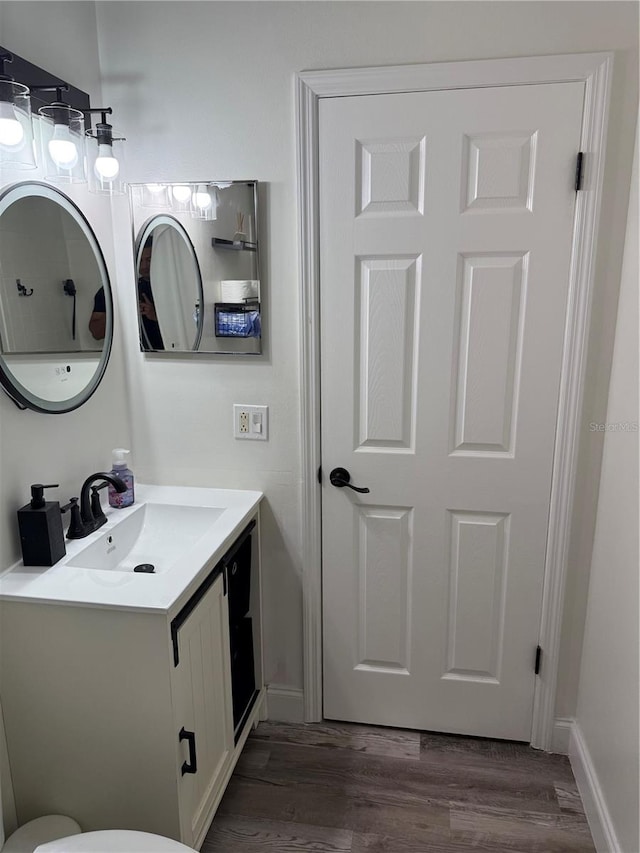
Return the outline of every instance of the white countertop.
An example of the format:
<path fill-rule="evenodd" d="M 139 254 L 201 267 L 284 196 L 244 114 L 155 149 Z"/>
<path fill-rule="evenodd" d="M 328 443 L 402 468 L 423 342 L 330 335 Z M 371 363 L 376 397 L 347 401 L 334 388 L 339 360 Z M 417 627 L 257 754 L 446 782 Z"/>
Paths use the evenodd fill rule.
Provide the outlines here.
<path fill-rule="evenodd" d="M 142 485 L 135 483 L 136 504 L 123 510 L 103 507 L 108 522 L 94 533 L 80 540 L 66 540 L 67 555 L 52 567 L 25 567 L 21 560 L 0 575 L 0 600 L 15 600 L 79 606 L 168 612 L 182 606 L 226 552 L 254 514 L 264 494 L 256 491 L 170 486 Z M 167 571 L 160 574 L 149 574 L 109 570 L 78 568 L 67 564 L 83 550 L 145 503 L 221 508 L 225 510 L 207 532 Z"/>

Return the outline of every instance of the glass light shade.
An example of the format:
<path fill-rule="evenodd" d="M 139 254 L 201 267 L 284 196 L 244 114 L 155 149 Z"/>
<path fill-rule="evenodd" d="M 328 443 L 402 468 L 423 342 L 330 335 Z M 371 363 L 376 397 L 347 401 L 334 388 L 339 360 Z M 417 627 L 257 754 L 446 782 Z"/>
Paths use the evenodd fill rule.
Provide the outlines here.
<path fill-rule="evenodd" d="M 94 164 L 96 175 L 100 180 L 111 181 L 117 178 L 120 170 L 120 166 L 119 162 L 113 153 L 112 145 L 108 144 L 98 144 L 98 155 Z"/>
<path fill-rule="evenodd" d="M 173 185 L 171 188 L 171 192 L 173 197 L 177 202 L 182 203 L 188 202 L 190 199 L 191 191 L 189 186 L 185 185 Z"/>
<path fill-rule="evenodd" d="M 36 168 L 29 88 L 22 84 L 11 81 L 0 81 L 0 167 L 23 170 Z"/>
<path fill-rule="evenodd" d="M 87 149 L 89 191 L 96 194 L 117 195 L 124 195 L 127 189 L 125 179 L 126 172 L 125 163 L 125 147 L 123 139 L 114 138 L 110 144 L 103 142 L 99 144 L 97 139 L 88 132 L 87 137 Z M 119 135 L 114 131 L 114 137 Z"/>
<path fill-rule="evenodd" d="M 171 202 L 168 185 L 159 183 L 150 183 L 139 186 L 139 202 L 143 207 L 166 210 L 171 207 Z"/>
<path fill-rule="evenodd" d="M 24 140 L 24 130 L 17 116 L 13 103 L 5 101 L 0 101 L 0 144 L 3 144 L 9 148 L 15 148 L 21 146 Z"/>
<path fill-rule="evenodd" d="M 41 120 L 41 146 L 42 162 L 45 178 L 57 183 L 86 183 L 86 167 L 84 118 L 83 113 L 66 105 L 54 105 L 39 108 L 39 113 Z"/>
<path fill-rule="evenodd" d="M 169 197 L 171 208 L 174 212 L 192 214 L 192 192 L 190 186 L 182 184 L 169 185 Z"/>
<path fill-rule="evenodd" d="M 216 190 L 214 186 L 204 184 L 198 185 L 192 195 L 191 200 L 192 218 L 210 221 L 217 219 L 217 201 Z"/>

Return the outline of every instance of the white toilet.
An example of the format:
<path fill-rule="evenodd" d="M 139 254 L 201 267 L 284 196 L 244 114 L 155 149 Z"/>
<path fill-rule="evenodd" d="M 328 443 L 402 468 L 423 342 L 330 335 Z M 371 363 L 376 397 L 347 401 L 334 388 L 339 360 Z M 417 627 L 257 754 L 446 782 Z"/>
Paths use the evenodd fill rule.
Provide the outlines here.
<path fill-rule="evenodd" d="M 77 822 L 68 817 L 57 815 L 49 815 L 32 820 L 14 830 L 16 825 L 15 808 L 6 745 L 2 710 L 0 705 L 0 853 L 196 853 L 193 849 L 169 838 L 144 832 L 124 830 L 106 830 L 83 833 Z"/>
<path fill-rule="evenodd" d="M 175 840 L 149 833 L 125 830 L 107 830 L 83 833 L 77 823 L 70 818 L 57 815 L 50 815 L 33 820 L 20 827 L 11 835 L 0 849 L 1 853 L 194 853 L 193 848 L 189 848 Z M 2 840 L 2 833 L 0 829 L 0 843 Z"/>

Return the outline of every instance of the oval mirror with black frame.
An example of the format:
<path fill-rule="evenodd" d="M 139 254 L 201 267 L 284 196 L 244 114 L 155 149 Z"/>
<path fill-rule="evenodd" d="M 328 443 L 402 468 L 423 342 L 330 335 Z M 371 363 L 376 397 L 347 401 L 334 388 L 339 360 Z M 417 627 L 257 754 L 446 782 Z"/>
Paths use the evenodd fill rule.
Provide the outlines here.
<path fill-rule="evenodd" d="M 174 216 L 158 214 L 147 221 L 139 233 L 136 244 L 136 262 L 138 307 L 141 348 L 145 351 L 197 351 L 201 342 L 203 326 L 203 314 L 201 310 L 204 300 L 201 274 L 194 246 L 184 227 Z"/>
<path fill-rule="evenodd" d="M 112 346 L 113 306 L 109 278 L 103 255 L 94 232 L 79 208 L 59 190 L 41 182 L 24 182 L 7 187 L 0 195 L 0 381 L 4 390 L 18 406 L 44 413 L 65 413 L 78 408 L 94 393 L 105 372 Z"/>
<path fill-rule="evenodd" d="M 165 183 L 129 184 L 134 241 L 141 349 L 148 353 L 260 354 L 262 350 L 261 295 L 257 225 L 258 181 L 209 181 L 196 183 Z"/>

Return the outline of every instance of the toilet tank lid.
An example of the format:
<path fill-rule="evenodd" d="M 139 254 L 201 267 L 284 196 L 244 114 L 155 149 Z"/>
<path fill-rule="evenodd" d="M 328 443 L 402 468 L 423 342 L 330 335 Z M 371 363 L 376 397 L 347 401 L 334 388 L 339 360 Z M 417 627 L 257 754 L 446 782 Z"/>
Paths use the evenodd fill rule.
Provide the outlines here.
<path fill-rule="evenodd" d="M 153 834 L 135 831 L 121 830 L 104 830 L 85 833 L 71 837 L 49 842 L 36 848 L 35 853 L 195 853 L 194 850 L 172 839 Z"/>

